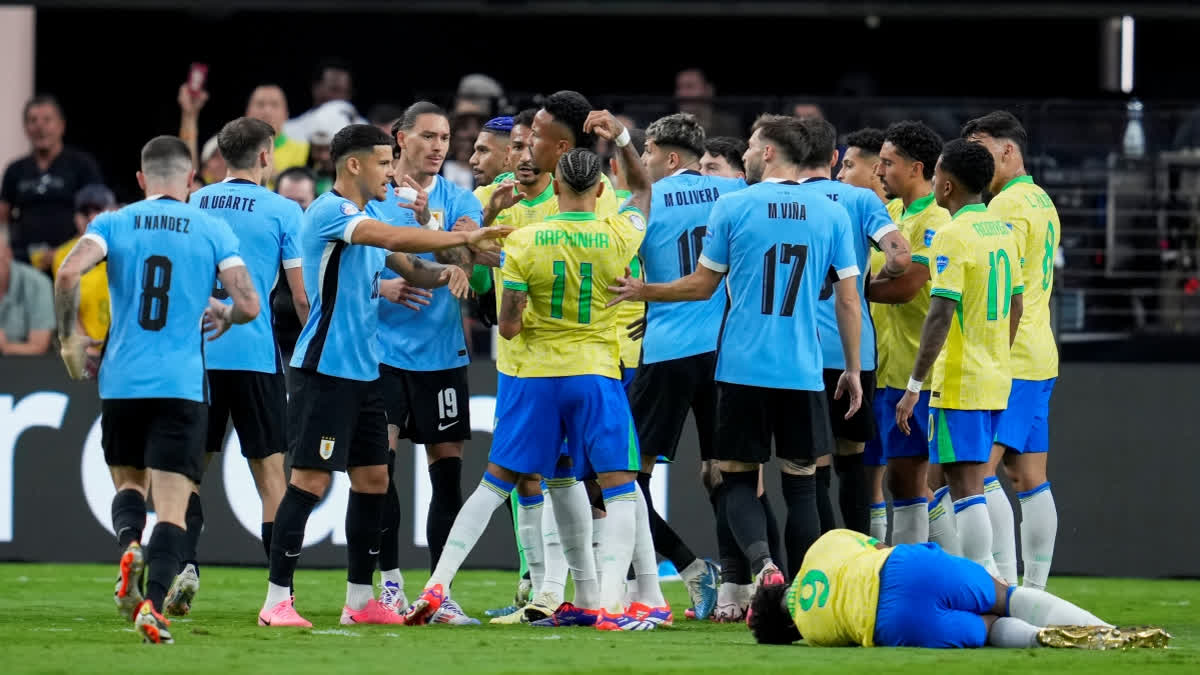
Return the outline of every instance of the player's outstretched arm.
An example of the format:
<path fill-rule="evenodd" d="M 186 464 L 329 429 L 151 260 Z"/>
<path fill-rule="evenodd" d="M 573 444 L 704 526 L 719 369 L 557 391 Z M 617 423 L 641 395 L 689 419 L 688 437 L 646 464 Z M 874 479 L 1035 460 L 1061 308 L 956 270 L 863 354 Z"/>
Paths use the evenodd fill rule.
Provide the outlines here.
<path fill-rule="evenodd" d="M 878 278 L 883 279 L 890 279 L 902 276 L 910 266 L 911 260 L 911 251 L 907 240 L 899 231 L 893 230 L 882 237 L 878 244 L 885 257 L 885 265 L 881 268 Z"/>
<path fill-rule="evenodd" d="M 74 379 L 81 379 L 88 375 L 86 349 L 100 344 L 78 330 L 79 283 L 82 276 L 105 257 L 106 251 L 102 245 L 90 237 L 83 237 L 72 249 L 62 264 L 54 281 L 54 295 L 55 313 L 61 346 L 60 352 L 70 376 Z"/>
<path fill-rule="evenodd" d="M 631 192 L 630 203 L 648 217 L 650 212 L 652 182 L 648 173 L 631 142 L 628 131 L 614 115 L 607 110 L 595 110 L 590 112 L 584 124 L 583 130 L 615 143 L 617 150 L 617 158 L 621 166 L 621 172 L 625 177 Z"/>
<path fill-rule="evenodd" d="M 439 263 L 463 266 L 470 265 L 473 261 L 471 252 L 465 245 L 441 250 L 435 253 L 435 258 Z M 479 225 L 470 217 L 465 215 L 458 218 L 453 227 L 453 231 L 465 232 L 469 233 L 479 229 Z"/>
<path fill-rule="evenodd" d="M 515 338 L 521 331 L 523 327 L 523 314 L 529 296 L 526 292 L 513 290 L 506 288 L 502 296 L 500 312 L 498 318 L 498 331 L 502 338 L 509 340 Z"/>
<path fill-rule="evenodd" d="M 645 284 L 641 279 L 633 277 L 630 269 L 626 268 L 624 277 L 617 279 L 607 288 L 617 296 L 605 306 L 610 307 L 622 301 L 643 302 L 680 302 L 710 299 L 725 274 L 704 266 L 702 261 L 691 274 L 668 283 Z"/>
<path fill-rule="evenodd" d="M 881 275 L 871 280 L 867 288 L 867 298 L 872 302 L 884 304 L 904 304 L 915 298 L 924 284 L 930 280 L 930 273 L 927 265 L 918 261 L 914 264 L 909 264 L 905 270 L 898 276 L 890 278 Z M 885 236 L 884 241 L 889 237 Z"/>
<path fill-rule="evenodd" d="M 947 338 L 956 307 L 958 301 L 945 297 L 933 296 L 928 314 L 923 325 L 922 334 L 917 356 L 906 392 L 898 404 L 896 410 L 897 424 L 906 435 L 910 433 L 908 421 L 918 399 L 922 384 L 931 369 Z"/>
<path fill-rule="evenodd" d="M 411 227 L 395 227 L 374 219 L 365 219 L 354 226 L 351 243 L 372 246 L 395 252 L 414 253 L 432 252 L 459 246 L 467 246 L 475 250 L 487 251 L 500 247 L 497 240 L 505 238 L 514 228 L 497 226 L 482 228 L 470 232 L 460 231 L 435 231 Z"/>
<path fill-rule="evenodd" d="M 1023 293 L 1017 293 L 1011 296 L 1010 317 L 1010 349 L 1015 341 L 1023 311 Z"/>
<path fill-rule="evenodd" d="M 469 294 L 469 279 L 464 271 L 458 266 L 430 262 L 412 253 L 395 253 L 387 257 L 386 264 L 391 270 L 404 277 L 409 284 L 421 288 L 435 288 L 448 285 L 454 297 L 463 298 Z"/>
<path fill-rule="evenodd" d="M 858 291 L 858 274 L 839 279 L 834 285 L 835 301 L 835 313 L 846 365 L 835 392 L 835 399 L 840 399 L 843 394 L 849 394 L 850 398 L 846 419 L 852 417 L 860 407 L 862 402 L 860 349 L 861 333 L 861 304 Z"/>

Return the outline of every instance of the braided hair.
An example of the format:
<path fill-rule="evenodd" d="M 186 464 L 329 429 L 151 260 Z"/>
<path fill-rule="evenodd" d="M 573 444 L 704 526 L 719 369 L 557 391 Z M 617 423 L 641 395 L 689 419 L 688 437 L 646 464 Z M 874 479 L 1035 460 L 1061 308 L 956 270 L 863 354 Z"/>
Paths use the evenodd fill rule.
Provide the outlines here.
<path fill-rule="evenodd" d="M 581 193 L 594 186 L 600 179 L 602 168 L 601 160 L 597 154 L 584 148 L 573 148 L 561 156 L 557 167 L 556 176 L 574 192 Z"/>

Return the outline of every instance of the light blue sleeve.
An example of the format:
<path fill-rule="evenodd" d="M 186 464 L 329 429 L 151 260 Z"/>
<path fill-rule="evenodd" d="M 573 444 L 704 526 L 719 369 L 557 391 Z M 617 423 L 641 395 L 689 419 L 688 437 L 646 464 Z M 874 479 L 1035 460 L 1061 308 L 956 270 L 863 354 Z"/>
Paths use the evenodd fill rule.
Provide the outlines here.
<path fill-rule="evenodd" d="M 864 230 L 863 235 L 873 242 L 877 242 L 888 232 L 896 228 L 883 203 L 871 192 L 864 189 L 857 196 L 861 203 L 862 223 Z"/>
<path fill-rule="evenodd" d="M 318 235 L 321 239 L 329 241 L 344 241 L 350 244 L 354 227 L 360 222 L 371 218 L 348 199 L 341 198 L 331 198 L 311 206 L 308 216 Z"/>
<path fill-rule="evenodd" d="M 832 210 L 835 220 L 834 226 L 832 266 L 836 271 L 839 279 L 843 279 L 862 274 L 862 270 L 858 268 L 855 243 L 854 228 L 850 221 L 849 216 L 844 209 L 837 208 Z"/>
<path fill-rule="evenodd" d="M 727 273 L 729 266 L 729 240 L 732 226 L 733 210 L 730 206 L 731 201 L 723 196 L 716 201 L 711 212 L 699 262 L 709 269 L 721 273 Z"/>
<path fill-rule="evenodd" d="M 105 212 L 95 217 L 89 225 L 85 234 L 94 236 L 102 241 L 107 252 L 109 244 L 112 225 L 115 220 L 119 217 L 116 212 Z"/>
<path fill-rule="evenodd" d="M 471 218 L 478 225 L 482 225 L 483 219 L 482 211 L 483 209 L 479 199 L 470 191 L 463 190 L 456 201 L 454 213 L 452 218 L 447 218 L 445 224 L 446 231 L 452 231 L 455 223 L 460 218 L 464 216 Z"/>
<path fill-rule="evenodd" d="M 299 238 L 299 234 L 303 218 L 303 211 L 298 204 L 292 202 L 284 206 L 281 221 L 282 236 L 281 247 L 281 258 L 285 268 L 300 266 L 302 255 Z"/>

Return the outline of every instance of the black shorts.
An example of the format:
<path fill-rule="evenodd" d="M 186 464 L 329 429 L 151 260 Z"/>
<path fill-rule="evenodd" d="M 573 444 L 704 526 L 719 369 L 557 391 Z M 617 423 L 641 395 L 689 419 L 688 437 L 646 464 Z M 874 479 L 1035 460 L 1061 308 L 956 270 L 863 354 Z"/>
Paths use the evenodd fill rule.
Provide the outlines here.
<path fill-rule="evenodd" d="M 285 429 L 287 407 L 286 382 L 282 372 L 269 374 L 260 372 L 231 370 L 209 370 L 208 375 L 210 394 L 206 449 L 208 453 L 223 451 L 226 433 L 230 417 L 239 440 L 243 456 L 249 459 L 261 459 L 286 450 L 287 444 Z"/>
<path fill-rule="evenodd" d="M 400 438 L 410 439 L 415 443 L 427 444 L 464 441 L 471 438 L 470 405 L 467 366 L 437 371 L 414 371 L 398 369 L 387 365 L 380 365 L 380 376 L 386 407 L 388 424 L 398 426 Z"/>
<path fill-rule="evenodd" d="M 694 415 L 702 460 L 713 460 L 716 418 L 717 392 L 714 380 L 716 353 L 710 352 L 682 358 L 642 365 L 638 370 L 629 392 L 630 404 L 642 453 L 648 455 L 655 455 L 671 462 L 675 459 L 679 442 L 689 409 Z"/>
<path fill-rule="evenodd" d="M 834 399 L 839 379 L 843 371 L 835 369 L 825 369 L 823 373 L 824 383 L 834 438 L 861 443 L 865 443 L 875 439 L 879 433 L 873 411 L 873 404 L 876 388 L 875 371 L 861 371 L 860 378 L 863 397 L 859 410 L 848 420 L 844 417 L 849 408 L 849 396 L 845 394 L 839 401 Z"/>
<path fill-rule="evenodd" d="M 770 460 L 773 438 L 777 457 L 803 463 L 832 452 L 834 447 L 825 392 L 769 388 L 717 382 L 719 397 L 717 412 L 716 454 L 718 459 L 763 464 Z"/>
<path fill-rule="evenodd" d="M 139 469 L 149 468 L 181 474 L 198 483 L 203 473 L 204 444 L 209 406 L 203 403 L 176 398 L 152 398 L 148 399 L 108 399 L 101 402 L 102 445 L 108 466 L 127 466 Z"/>
<path fill-rule="evenodd" d="M 352 467 L 389 464 L 390 459 L 387 438 L 387 423 L 380 381 L 360 381 L 324 375 L 313 370 L 294 368 L 291 375 L 288 415 L 289 445 L 293 467 L 343 472 Z"/>

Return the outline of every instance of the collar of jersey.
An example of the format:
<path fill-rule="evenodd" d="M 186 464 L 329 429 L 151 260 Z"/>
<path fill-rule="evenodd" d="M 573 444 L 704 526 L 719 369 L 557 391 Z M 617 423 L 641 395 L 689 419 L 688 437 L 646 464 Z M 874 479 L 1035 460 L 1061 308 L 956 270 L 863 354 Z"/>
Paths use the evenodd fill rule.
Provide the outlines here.
<path fill-rule="evenodd" d="M 769 177 L 771 178 L 765 178 L 762 182 L 766 183 L 785 184 L 796 185 L 800 184 L 797 181 L 775 177 Z"/>
<path fill-rule="evenodd" d="M 954 214 L 953 218 L 957 218 L 961 215 L 968 212 L 986 212 L 987 208 L 984 204 L 980 203 L 969 204 L 962 207 L 959 211 Z"/>
<path fill-rule="evenodd" d="M 435 174 L 432 179 L 429 188 L 425 190 L 427 197 L 432 197 L 438 186 L 439 182 L 439 175 Z M 394 178 L 390 184 L 394 189 L 402 186 L 398 183 Z"/>
<path fill-rule="evenodd" d="M 232 177 L 227 177 L 220 182 L 227 184 L 238 184 L 257 185 L 252 181 L 240 178 Z"/>
<path fill-rule="evenodd" d="M 934 201 L 934 195 L 932 192 L 926 196 L 912 202 L 908 208 L 903 210 L 902 217 L 914 216 L 918 214 L 928 207 Z"/>
<path fill-rule="evenodd" d="M 681 168 L 672 174 L 671 177 L 682 175 L 702 175 L 701 173 L 693 169 Z"/>
<path fill-rule="evenodd" d="M 157 193 L 159 194 L 148 195 L 145 200 L 148 201 L 158 200 L 173 201 L 178 201 L 177 199 L 161 193 Z"/>
<path fill-rule="evenodd" d="M 614 193 L 620 200 L 624 200 L 628 199 L 632 195 L 631 191 L 625 190 L 615 189 Z"/>
<path fill-rule="evenodd" d="M 525 199 L 521 200 L 520 205 L 528 207 L 533 207 L 546 201 L 554 196 L 553 185 L 553 179 L 547 185 L 546 189 L 540 194 L 530 199 Z M 515 185 L 514 190 L 518 189 Z"/>
<path fill-rule="evenodd" d="M 547 220 L 585 221 L 597 219 L 594 212 L 562 212 L 548 217 Z"/>
<path fill-rule="evenodd" d="M 1000 191 L 1002 192 L 1012 186 L 1021 183 L 1035 184 L 1031 175 L 1025 174 L 1014 178 L 1004 185 Z"/>

